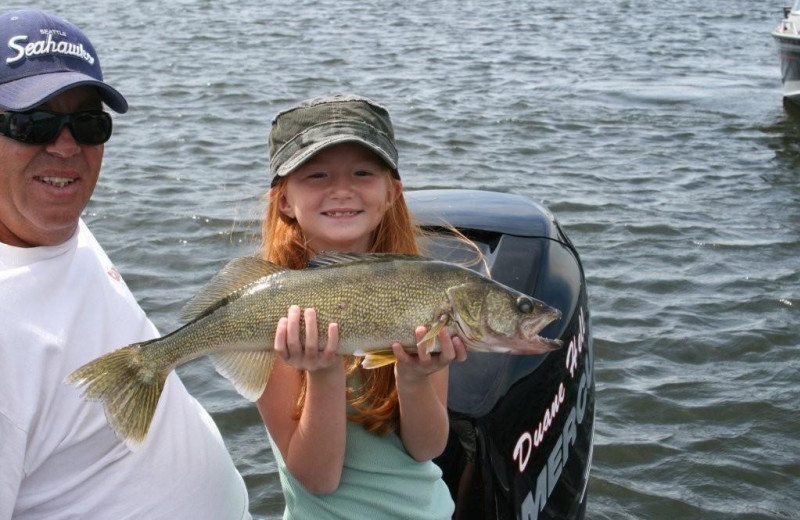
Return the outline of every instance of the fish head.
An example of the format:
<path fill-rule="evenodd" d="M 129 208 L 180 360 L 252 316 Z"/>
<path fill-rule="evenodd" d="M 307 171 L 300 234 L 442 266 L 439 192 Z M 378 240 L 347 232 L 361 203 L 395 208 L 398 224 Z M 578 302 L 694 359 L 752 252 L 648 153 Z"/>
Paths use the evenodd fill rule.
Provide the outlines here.
<path fill-rule="evenodd" d="M 561 318 L 561 312 L 536 299 L 490 280 L 483 280 L 476 282 L 469 282 L 447 290 L 458 335 L 470 350 L 488 352 L 501 352 L 515 354 L 540 354 L 560 348 L 563 343 L 559 340 L 553 340 L 540 337 L 539 332 L 552 322 Z"/>

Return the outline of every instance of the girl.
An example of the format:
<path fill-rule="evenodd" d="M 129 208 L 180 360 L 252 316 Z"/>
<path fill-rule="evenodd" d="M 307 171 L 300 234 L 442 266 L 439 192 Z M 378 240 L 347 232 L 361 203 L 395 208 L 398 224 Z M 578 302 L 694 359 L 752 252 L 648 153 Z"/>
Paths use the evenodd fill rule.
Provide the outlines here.
<path fill-rule="evenodd" d="M 276 363 L 258 407 L 267 426 L 286 501 L 285 519 L 386 519 L 391 518 L 450 519 L 455 508 L 439 468 L 431 461 L 444 450 L 448 436 L 447 396 L 448 364 L 466 359 L 465 347 L 458 337 L 451 338 L 446 329 L 438 336 L 442 353 L 408 355 L 397 342 L 392 347 L 398 363 L 370 371 L 359 367 L 360 359 L 337 357 L 338 325 L 329 323 L 327 345 L 318 345 L 318 325 L 314 310 L 292 306 L 278 325 L 275 341 Z M 275 116 L 270 133 L 270 164 L 273 177 L 263 229 L 263 254 L 266 259 L 293 269 L 306 267 L 309 257 L 324 251 L 417 253 L 416 232 L 403 197 L 392 125 L 387 109 L 363 97 L 336 96 L 309 100 Z M 415 332 L 420 341 L 427 331 L 419 326 Z M 305 321 L 305 334 L 300 333 L 301 319 Z"/>

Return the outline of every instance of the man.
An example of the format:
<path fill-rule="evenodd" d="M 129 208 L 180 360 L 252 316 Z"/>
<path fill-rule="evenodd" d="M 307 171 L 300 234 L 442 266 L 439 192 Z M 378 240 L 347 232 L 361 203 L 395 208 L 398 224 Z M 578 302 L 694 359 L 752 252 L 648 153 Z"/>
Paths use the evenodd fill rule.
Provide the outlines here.
<path fill-rule="evenodd" d="M 76 389 L 63 383 L 65 376 L 86 362 L 123 345 L 151 338 L 158 334 L 80 217 L 98 180 L 105 142 L 111 137 L 111 118 L 102 111 L 103 103 L 120 114 L 128 111 L 125 97 L 105 83 L 93 45 L 77 27 L 42 11 L 25 10 L 0 14 L 0 519 L 178 519 L 249 520 L 247 491 L 210 417 L 188 393 L 175 373 L 169 377 L 146 442 L 130 450 L 108 427 L 101 404 L 85 402 Z"/>

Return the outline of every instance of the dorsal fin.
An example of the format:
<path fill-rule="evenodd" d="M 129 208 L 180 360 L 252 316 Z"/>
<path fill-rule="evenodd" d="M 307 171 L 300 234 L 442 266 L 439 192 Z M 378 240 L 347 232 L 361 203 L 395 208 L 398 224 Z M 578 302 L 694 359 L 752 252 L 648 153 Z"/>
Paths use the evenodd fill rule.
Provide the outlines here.
<path fill-rule="evenodd" d="M 286 270 L 287 269 L 265 260 L 251 256 L 233 259 L 215 275 L 197 295 L 187 303 L 181 312 L 181 317 L 185 320 L 193 320 L 209 313 L 225 302 L 233 294 L 250 284 L 266 276 Z"/>
<path fill-rule="evenodd" d="M 349 263 L 368 262 L 385 262 L 397 260 L 414 261 L 425 261 L 430 260 L 429 258 L 413 254 L 387 253 L 361 253 L 325 251 L 311 258 L 308 264 L 308 268 L 317 268 Z"/>

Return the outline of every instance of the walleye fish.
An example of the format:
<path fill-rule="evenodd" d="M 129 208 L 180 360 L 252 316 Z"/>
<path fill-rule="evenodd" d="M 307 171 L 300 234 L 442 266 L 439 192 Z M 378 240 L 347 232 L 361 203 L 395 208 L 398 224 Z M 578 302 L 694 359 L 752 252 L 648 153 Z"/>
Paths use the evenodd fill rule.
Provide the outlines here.
<path fill-rule="evenodd" d="M 277 323 L 292 304 L 317 310 L 321 348 L 325 348 L 328 322 L 339 324 L 338 354 L 364 356 L 363 367 L 372 368 L 395 362 L 390 345 L 399 341 L 409 352 L 416 352 L 415 326 L 425 325 L 429 331 L 420 343 L 431 352 L 439 351 L 436 335 L 445 327 L 461 338 L 468 350 L 520 354 L 538 354 L 559 348 L 562 342 L 537 336 L 548 323 L 560 318 L 560 312 L 539 301 L 460 266 L 413 255 L 329 253 L 314 257 L 306 270 L 291 270 L 254 257 L 237 258 L 228 263 L 183 310 L 183 318 L 192 321 L 163 337 L 124 347 L 91 361 L 68 375 L 65 382 L 84 388 L 83 398 L 103 402 L 109 424 L 128 445 L 137 445 L 145 439 L 168 374 L 177 366 L 209 353 L 218 372 L 230 380 L 240 394 L 253 402 L 260 397 L 266 385 L 274 362 L 273 342 Z"/>

